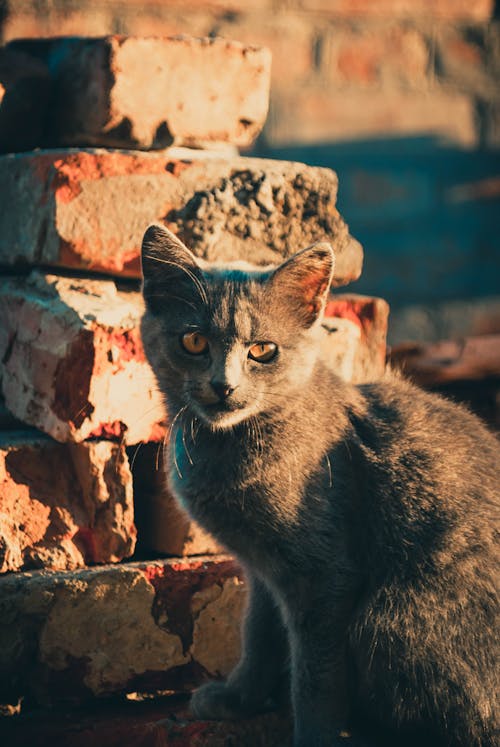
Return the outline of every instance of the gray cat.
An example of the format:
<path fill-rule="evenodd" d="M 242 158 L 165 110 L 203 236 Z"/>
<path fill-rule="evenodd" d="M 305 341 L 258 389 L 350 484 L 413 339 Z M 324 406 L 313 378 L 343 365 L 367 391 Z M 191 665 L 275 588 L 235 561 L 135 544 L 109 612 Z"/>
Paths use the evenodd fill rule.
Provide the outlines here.
<path fill-rule="evenodd" d="M 247 573 L 251 598 L 244 626 L 242 659 L 226 681 L 208 683 L 193 693 L 192 710 L 200 718 L 235 719 L 274 707 L 287 681 L 294 715 L 295 747 L 359 744 L 347 735 L 352 723 L 371 724 L 396 731 L 399 745 L 430 743 L 468 747 L 491 747 L 499 742 L 494 713 L 498 682 L 494 626 L 497 606 L 495 545 L 499 443 L 485 427 L 462 407 L 420 390 L 392 374 L 382 381 L 356 387 L 339 379 L 321 360 L 321 321 L 335 262 L 330 245 L 321 242 L 300 252 L 276 268 L 253 269 L 243 264 L 214 267 L 196 258 L 172 233 L 153 225 L 145 233 L 143 248 L 145 313 L 142 324 L 143 343 L 166 401 L 172 425 L 168 454 L 168 485 L 186 510 L 239 558 Z"/>

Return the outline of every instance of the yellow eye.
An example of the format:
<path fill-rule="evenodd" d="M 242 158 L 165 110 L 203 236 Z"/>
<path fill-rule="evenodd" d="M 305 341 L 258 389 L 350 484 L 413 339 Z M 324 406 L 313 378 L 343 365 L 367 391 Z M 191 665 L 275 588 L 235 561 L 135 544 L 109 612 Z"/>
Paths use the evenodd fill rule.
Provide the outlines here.
<path fill-rule="evenodd" d="M 275 356 L 277 352 L 277 344 L 270 342 L 259 342 L 251 346 L 248 352 L 248 357 L 258 362 L 265 363 L 271 361 Z"/>
<path fill-rule="evenodd" d="M 206 337 L 198 332 L 195 331 L 184 333 L 181 338 L 181 344 L 185 351 L 193 355 L 200 355 L 208 350 L 208 341 Z"/>

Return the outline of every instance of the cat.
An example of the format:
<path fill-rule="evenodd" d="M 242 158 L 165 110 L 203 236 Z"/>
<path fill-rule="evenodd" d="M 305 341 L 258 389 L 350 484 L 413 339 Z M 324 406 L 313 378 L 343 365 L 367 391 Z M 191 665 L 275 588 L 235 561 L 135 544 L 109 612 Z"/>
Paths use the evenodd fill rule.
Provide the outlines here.
<path fill-rule="evenodd" d="M 358 723 L 374 724 L 397 734 L 398 744 L 407 745 L 411 735 L 421 743 L 468 747 L 491 747 L 498 743 L 495 700 L 498 690 L 495 634 L 496 592 L 497 469 L 500 455 L 498 440 L 466 408 L 421 390 L 391 372 L 380 381 L 356 386 L 339 379 L 321 358 L 322 317 L 334 269 L 334 253 L 324 241 L 296 253 L 277 267 L 257 268 L 239 262 L 217 267 L 195 257 L 171 232 L 159 226 L 149 226 L 142 243 L 144 314 L 141 327 L 144 347 L 165 400 L 172 425 L 167 458 L 168 484 L 183 508 L 240 560 L 248 578 L 249 596 L 240 661 L 225 682 L 208 682 L 193 693 L 191 710 L 198 718 L 235 719 L 264 711 L 289 697 L 294 715 L 294 747 L 319 747 L 362 743 L 363 737 L 349 730 Z"/>

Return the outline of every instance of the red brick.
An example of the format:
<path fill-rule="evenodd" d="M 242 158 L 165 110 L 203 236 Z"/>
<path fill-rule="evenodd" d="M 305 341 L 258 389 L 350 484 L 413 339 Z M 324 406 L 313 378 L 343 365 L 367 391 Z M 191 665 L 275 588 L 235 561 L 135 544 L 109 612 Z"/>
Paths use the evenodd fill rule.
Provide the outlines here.
<path fill-rule="evenodd" d="M 418 30 L 400 25 L 384 23 L 359 27 L 347 27 L 337 24 L 327 37 L 324 64 L 324 72 L 331 81 L 338 85 L 358 85 L 365 86 L 404 85 L 413 88 L 422 88 L 427 86 L 427 70 L 429 63 L 429 53 L 425 39 Z"/>
<path fill-rule="evenodd" d="M 302 10 L 326 13 L 332 16 L 369 18 L 378 17 L 393 17 L 432 19 L 442 19 L 450 21 L 468 21 L 479 22 L 489 20 L 493 14 L 494 0 L 349 0 L 301 0 Z"/>
<path fill-rule="evenodd" d="M 453 85 L 459 90 L 463 90 L 487 100 L 496 100 L 498 91 L 498 77 L 492 65 L 488 64 L 491 58 L 479 34 L 475 42 L 468 38 L 462 29 L 446 27 L 438 30 L 435 36 L 436 54 L 436 74 L 438 78 L 448 85 Z"/>
<path fill-rule="evenodd" d="M 0 620 L 2 655 L 0 663 L 0 694 L 4 702 L 19 696 L 77 700 L 97 695 L 168 690 L 185 691 L 209 676 L 227 675 L 240 656 L 240 625 L 246 594 L 241 572 L 229 556 L 216 557 L 122 564 L 75 571 L 18 573 L 0 576 L 0 603 L 7 612 Z"/>
<path fill-rule="evenodd" d="M 466 95 L 442 91 L 418 94 L 395 91 L 362 91 L 329 89 L 308 87 L 299 89 L 293 94 L 274 97 L 275 117 L 271 119 L 266 127 L 266 135 L 270 144 L 275 146 L 296 143 L 328 142 L 382 136 L 436 136 L 467 146 L 474 145 L 477 141 L 474 101 Z"/>
<path fill-rule="evenodd" d="M 378 379 L 384 374 L 386 363 L 386 344 L 389 310 L 388 304 L 382 299 L 353 294 L 332 294 L 326 306 L 325 315 L 330 328 L 338 327 L 338 321 L 342 320 L 356 327 L 358 333 L 357 344 L 346 348 L 343 353 L 343 364 L 345 368 L 349 357 L 352 356 L 351 369 L 344 378 L 355 383 L 364 383 Z M 331 343 L 331 355 L 334 349 Z"/>
<path fill-rule="evenodd" d="M 19 419 L 44 431 L 60 442 L 79 441 L 92 437 L 121 439 L 129 443 L 160 439 L 164 434 L 164 411 L 153 375 L 145 359 L 138 327 L 143 308 L 140 294 L 136 292 L 119 292 L 112 281 L 77 280 L 34 273 L 28 280 L 4 280 L 0 285 L 0 317 L 4 321 L 0 330 L 1 384 L 7 407 Z"/>
<path fill-rule="evenodd" d="M 158 154 L 101 151 L 49 151 L 0 157 L 0 192 L 6 196 L 6 209 L 0 212 L 0 262 L 7 264 L 29 263 L 97 270 L 113 274 L 140 276 L 140 249 L 143 233 L 150 222 L 163 222 L 182 237 L 194 252 L 211 260 L 245 259 L 259 265 L 276 262 L 315 241 L 326 238 L 333 244 L 337 259 L 336 285 L 342 285 L 360 276 L 363 250 L 352 237 L 336 208 L 337 176 L 330 170 L 289 162 L 222 156 L 218 153 L 172 149 Z"/>
<path fill-rule="evenodd" d="M 96 145 L 147 149 L 177 145 L 204 145 L 221 142 L 249 146 L 261 130 L 267 116 L 271 57 L 269 51 L 227 40 L 183 36 L 167 38 L 108 36 L 94 39 L 63 38 L 51 40 L 22 40 L 10 43 L 8 49 L 20 50 L 46 61 L 54 78 L 54 90 L 46 144 L 53 146 L 68 145 Z"/>
<path fill-rule="evenodd" d="M 132 479 L 124 449 L 109 442 L 95 442 L 83 444 L 59 444 L 42 435 L 13 431 L 0 434 L 0 572 L 32 568 L 68 569 L 95 563 L 117 562 L 131 555 L 134 549 L 136 533 L 133 514 Z"/>

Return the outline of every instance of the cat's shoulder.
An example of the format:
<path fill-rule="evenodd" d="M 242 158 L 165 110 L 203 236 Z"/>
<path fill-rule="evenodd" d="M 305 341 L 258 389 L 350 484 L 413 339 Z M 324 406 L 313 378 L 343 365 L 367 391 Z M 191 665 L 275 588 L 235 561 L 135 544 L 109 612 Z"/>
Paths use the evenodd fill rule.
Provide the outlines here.
<path fill-rule="evenodd" d="M 466 406 L 438 393 L 425 390 L 415 384 L 399 372 L 388 368 L 384 376 L 376 382 L 362 384 L 357 387 L 360 396 L 355 414 L 358 419 L 377 428 L 400 436 L 413 434 L 429 441 L 429 443 L 445 440 L 453 448 L 453 442 L 472 441 L 500 453 L 500 442 L 481 419 Z"/>

